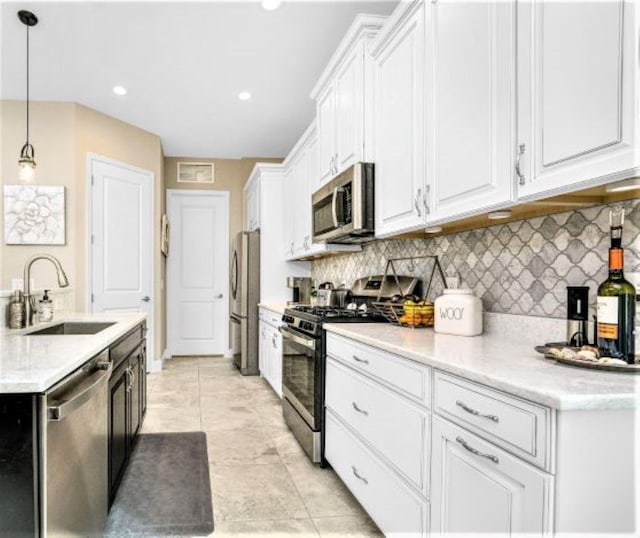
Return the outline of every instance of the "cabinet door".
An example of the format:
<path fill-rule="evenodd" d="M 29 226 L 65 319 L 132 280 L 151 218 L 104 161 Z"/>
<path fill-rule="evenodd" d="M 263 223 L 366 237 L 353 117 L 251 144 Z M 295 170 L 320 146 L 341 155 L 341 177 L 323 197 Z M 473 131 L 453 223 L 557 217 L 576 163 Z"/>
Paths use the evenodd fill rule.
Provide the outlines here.
<path fill-rule="evenodd" d="M 137 350 L 129 360 L 129 366 L 130 406 L 130 418 L 129 441 L 129 445 L 132 446 L 136 436 L 138 434 L 142 421 L 143 399 L 142 385 L 143 377 L 140 373 L 141 369 L 141 360 L 142 352 Z"/>
<path fill-rule="evenodd" d="M 308 160 L 308 156 L 305 147 L 297 157 L 293 164 L 294 170 L 294 178 L 293 203 L 292 212 L 294 216 L 293 236 L 294 244 L 294 255 L 303 255 L 305 251 L 307 235 L 310 228 L 310 209 L 307 209 L 307 203 L 310 204 Z"/>
<path fill-rule="evenodd" d="M 271 385 L 280 398 L 282 397 L 282 338 L 278 330 L 270 326 L 270 330 L 267 344 L 269 347 L 269 353 L 271 368 L 272 368 Z"/>
<path fill-rule="evenodd" d="M 358 161 L 362 160 L 363 150 L 364 110 L 363 96 L 364 84 L 364 43 L 360 43 L 352 53 L 345 59 L 336 76 L 335 85 L 336 129 L 336 142 L 335 147 L 337 172 L 339 173 Z"/>
<path fill-rule="evenodd" d="M 557 2 L 535 0 L 518 4 L 518 144 L 525 144 L 520 165 L 523 174 L 518 183 L 519 197 L 534 198 L 589 186 L 608 174 L 619 174 L 609 180 L 629 176 L 631 168 L 640 166 L 638 91 L 638 42 L 637 3 L 620 0 L 588 2 Z"/>
<path fill-rule="evenodd" d="M 336 112 L 335 103 L 335 87 L 332 83 L 318 99 L 316 107 L 317 111 L 318 151 L 318 174 L 320 183 L 323 184 L 334 176 L 335 154 Z"/>
<path fill-rule="evenodd" d="M 294 226 L 295 222 L 294 209 L 295 186 L 294 179 L 295 179 L 293 166 L 289 165 L 284 173 L 283 182 L 283 193 L 284 205 L 282 214 L 283 222 L 283 232 L 285 258 L 289 259 L 294 255 Z"/>
<path fill-rule="evenodd" d="M 487 533 L 503 536 L 518 535 L 525 533 L 541 536 L 548 531 L 550 514 L 549 502 L 552 477 L 466 431 L 435 416 L 433 420 L 431 523 L 431 529 L 434 534 L 455 534 L 470 533 L 476 535 Z"/>
<path fill-rule="evenodd" d="M 431 183 L 432 206 L 429 218 L 430 222 L 442 222 L 466 215 L 481 213 L 493 208 L 510 204 L 513 195 L 515 143 L 515 1 L 496 2 L 492 1 L 462 2 L 454 0 L 441 0 L 429 5 L 426 55 L 427 137 L 427 176 Z"/>
<path fill-rule="evenodd" d="M 255 183 L 250 189 L 246 191 L 246 218 L 245 229 L 249 231 L 254 231 L 259 228 L 258 204 L 259 200 L 257 183 Z"/>
<path fill-rule="evenodd" d="M 384 236 L 411 230 L 425 226 L 424 185 L 424 101 L 423 88 L 424 54 L 423 48 L 424 38 L 424 8 L 421 3 L 418 9 L 377 54 L 374 60 L 374 73 L 375 95 L 374 101 L 375 191 L 376 236 Z"/>
<path fill-rule="evenodd" d="M 128 363 L 126 359 L 112 375 L 109 384 L 110 397 L 109 402 L 109 477 L 110 501 L 112 501 L 128 457 L 129 447 L 129 406 L 130 394 L 128 388 Z"/>
<path fill-rule="evenodd" d="M 269 373 L 268 369 L 269 365 L 269 349 L 266 344 L 267 340 L 266 332 L 268 325 L 260 320 L 259 325 L 259 369 L 260 373 L 263 378 L 268 379 L 269 377 Z"/>

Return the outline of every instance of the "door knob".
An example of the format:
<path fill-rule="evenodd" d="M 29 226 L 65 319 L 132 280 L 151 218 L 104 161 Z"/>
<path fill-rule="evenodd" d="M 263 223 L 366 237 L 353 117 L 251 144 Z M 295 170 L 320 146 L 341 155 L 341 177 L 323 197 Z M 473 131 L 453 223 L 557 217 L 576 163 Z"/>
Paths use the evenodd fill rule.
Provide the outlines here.
<path fill-rule="evenodd" d="M 145 296 L 141 299 L 143 300 L 141 301 L 148 302 L 151 300 L 149 296 Z"/>
<path fill-rule="evenodd" d="M 223 298 L 223 294 L 221 293 L 216 296 L 217 299 L 221 299 Z"/>

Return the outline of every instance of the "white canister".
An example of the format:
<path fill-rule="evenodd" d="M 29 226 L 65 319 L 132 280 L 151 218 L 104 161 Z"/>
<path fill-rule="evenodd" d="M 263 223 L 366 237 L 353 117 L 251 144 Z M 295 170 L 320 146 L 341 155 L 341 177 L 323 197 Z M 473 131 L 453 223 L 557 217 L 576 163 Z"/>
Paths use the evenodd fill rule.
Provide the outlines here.
<path fill-rule="evenodd" d="M 483 329 L 482 308 L 482 302 L 480 298 L 476 297 L 470 289 L 445 289 L 443 295 L 437 298 L 434 303 L 434 330 L 439 333 L 468 336 L 473 336 L 481 334 Z"/>

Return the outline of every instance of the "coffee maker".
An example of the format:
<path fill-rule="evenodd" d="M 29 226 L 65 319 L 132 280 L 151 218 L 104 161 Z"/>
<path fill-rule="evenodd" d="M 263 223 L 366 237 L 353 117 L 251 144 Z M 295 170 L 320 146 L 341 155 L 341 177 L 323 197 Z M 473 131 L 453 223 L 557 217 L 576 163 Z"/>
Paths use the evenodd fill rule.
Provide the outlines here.
<path fill-rule="evenodd" d="M 293 290 L 292 295 L 292 300 L 287 302 L 288 305 L 299 304 L 310 304 L 311 300 L 312 280 L 310 277 L 287 277 L 287 287 Z"/>

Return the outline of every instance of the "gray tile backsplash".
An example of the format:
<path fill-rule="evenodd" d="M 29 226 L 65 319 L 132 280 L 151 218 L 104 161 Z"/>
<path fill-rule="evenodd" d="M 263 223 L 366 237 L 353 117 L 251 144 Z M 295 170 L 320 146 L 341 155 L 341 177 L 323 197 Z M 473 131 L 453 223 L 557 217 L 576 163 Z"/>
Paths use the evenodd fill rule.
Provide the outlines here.
<path fill-rule="evenodd" d="M 312 276 L 318 283 L 330 281 L 337 285 L 344 283 L 350 288 L 355 279 L 374 274 L 383 274 L 388 258 L 425 255 L 437 255 L 446 274 L 458 272 L 462 287 L 470 287 L 483 301 L 484 309 L 489 312 L 562 318 L 566 316 L 566 287 L 572 285 L 585 285 L 590 287 L 590 302 L 593 308 L 598 284 L 606 278 L 609 242 L 609 212 L 611 204 L 589 208 L 426 239 L 397 239 L 381 240 L 366 244 L 361 252 L 318 260 L 312 262 Z M 625 222 L 623 240 L 625 251 L 625 273 L 640 272 L 640 198 L 619 203 L 625 207 Z M 397 267 L 398 272 L 416 275 L 424 279 L 428 277 L 431 268 L 430 261 L 413 264 L 402 262 Z M 432 299 L 442 292 L 439 280 L 430 294 Z"/>

